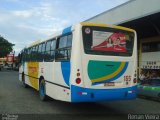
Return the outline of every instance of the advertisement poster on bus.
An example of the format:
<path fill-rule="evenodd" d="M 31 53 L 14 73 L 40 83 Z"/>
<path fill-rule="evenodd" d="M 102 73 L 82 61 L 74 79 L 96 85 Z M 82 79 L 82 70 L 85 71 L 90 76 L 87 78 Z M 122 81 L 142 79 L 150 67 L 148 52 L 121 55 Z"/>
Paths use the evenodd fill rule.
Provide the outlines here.
<path fill-rule="evenodd" d="M 92 49 L 95 50 L 106 51 L 121 52 L 126 52 L 126 35 L 122 33 L 117 33 L 107 32 L 97 31 L 93 31 L 93 44 Z"/>

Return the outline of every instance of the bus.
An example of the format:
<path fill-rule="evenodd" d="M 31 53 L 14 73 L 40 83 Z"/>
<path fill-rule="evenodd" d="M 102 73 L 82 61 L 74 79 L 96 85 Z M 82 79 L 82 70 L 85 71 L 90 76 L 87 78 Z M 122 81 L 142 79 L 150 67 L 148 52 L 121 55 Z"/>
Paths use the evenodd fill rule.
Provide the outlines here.
<path fill-rule="evenodd" d="M 92 102 L 101 101 L 124 100 L 128 100 L 135 99 L 137 95 L 137 41 L 136 32 L 133 30 L 128 28 L 106 24 L 82 22 L 78 24 L 67 28 L 46 40 L 40 41 L 42 42 L 37 42 L 23 49 L 20 54 L 20 58 L 21 64 L 19 70 L 19 80 L 23 83 L 24 87 L 30 86 L 34 88 L 39 91 L 39 95 L 41 100 L 46 100 L 47 97 L 50 97 L 54 99 L 69 102 Z"/>

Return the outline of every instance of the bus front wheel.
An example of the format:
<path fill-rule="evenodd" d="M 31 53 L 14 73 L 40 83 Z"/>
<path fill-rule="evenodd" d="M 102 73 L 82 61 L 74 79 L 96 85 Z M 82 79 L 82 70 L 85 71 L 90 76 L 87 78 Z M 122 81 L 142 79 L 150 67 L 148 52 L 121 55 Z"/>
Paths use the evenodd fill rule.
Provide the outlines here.
<path fill-rule="evenodd" d="M 44 101 L 47 99 L 46 93 L 45 82 L 43 78 L 40 82 L 39 87 L 39 95 L 41 100 Z"/>

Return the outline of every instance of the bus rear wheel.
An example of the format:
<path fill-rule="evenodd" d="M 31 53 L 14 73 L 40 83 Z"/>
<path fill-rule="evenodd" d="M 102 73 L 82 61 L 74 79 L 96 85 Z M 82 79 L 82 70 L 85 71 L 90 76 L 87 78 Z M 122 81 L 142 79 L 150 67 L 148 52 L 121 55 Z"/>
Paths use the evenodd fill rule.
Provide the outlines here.
<path fill-rule="evenodd" d="M 39 94 L 40 98 L 42 101 L 46 101 L 47 100 L 46 91 L 45 82 L 43 78 L 40 82 L 39 87 Z"/>
<path fill-rule="evenodd" d="M 28 86 L 25 82 L 25 77 L 23 73 L 22 75 L 22 83 L 24 88 L 27 88 Z"/>

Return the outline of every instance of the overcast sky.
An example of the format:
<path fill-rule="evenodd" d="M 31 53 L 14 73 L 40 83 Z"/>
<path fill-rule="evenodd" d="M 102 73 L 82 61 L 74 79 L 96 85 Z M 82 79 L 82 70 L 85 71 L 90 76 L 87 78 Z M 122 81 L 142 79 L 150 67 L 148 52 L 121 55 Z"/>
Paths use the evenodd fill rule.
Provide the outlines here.
<path fill-rule="evenodd" d="M 128 1 L 129 0 L 0 0 L 0 35 L 7 39 L 10 42 L 15 44 L 14 48 L 16 52 L 16 54 L 27 45 L 37 40 L 43 39 L 53 34 L 57 31 L 61 30 L 66 27 L 72 25 L 90 18 L 96 15 Z"/>

